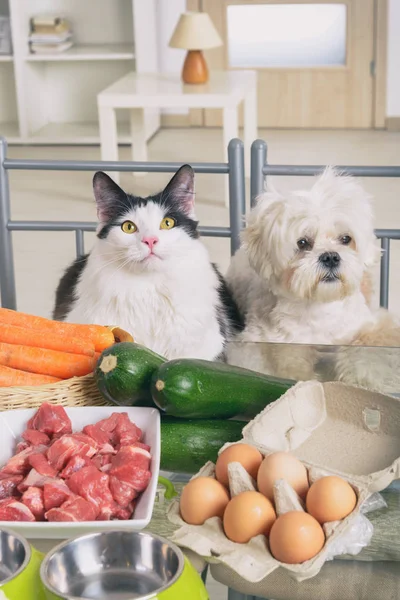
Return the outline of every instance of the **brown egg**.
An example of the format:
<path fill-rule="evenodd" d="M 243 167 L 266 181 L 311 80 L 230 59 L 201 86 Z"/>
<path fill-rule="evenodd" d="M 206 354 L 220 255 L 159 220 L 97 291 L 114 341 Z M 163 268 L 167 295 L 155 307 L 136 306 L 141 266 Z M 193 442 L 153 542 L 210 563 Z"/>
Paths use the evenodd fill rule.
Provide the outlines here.
<path fill-rule="evenodd" d="M 231 500 L 226 508 L 223 521 L 224 530 L 226 535 L 231 541 L 239 543 L 246 543 L 252 538 L 260 534 L 268 535 L 272 525 L 275 522 L 276 516 L 272 503 L 260 493 L 255 491 L 245 491 L 236 496 Z"/>
<path fill-rule="evenodd" d="M 307 511 L 321 524 L 332 521 L 342 520 L 354 510 L 357 502 L 357 496 L 350 484 L 341 478 L 336 476 L 327 476 L 321 478 L 312 484 L 307 495 L 306 504 Z"/>
<path fill-rule="evenodd" d="M 289 564 L 295 564 L 302 563 L 312 558 L 318 554 L 324 545 L 325 541 L 325 536 L 321 525 L 310 515 L 301 511 L 291 511 L 278 517 L 271 530 L 269 538 L 270 552 L 278 561 Z"/>
<path fill-rule="evenodd" d="M 233 444 L 224 450 L 219 456 L 216 463 L 216 467 L 215 471 L 216 477 L 224 486 L 229 486 L 228 471 L 228 464 L 232 462 L 239 462 L 250 475 L 256 480 L 259 467 L 260 467 L 263 458 L 260 452 L 252 446 L 245 444 Z"/>
<path fill-rule="evenodd" d="M 189 482 L 184 488 L 181 495 L 180 504 L 180 512 L 183 519 L 186 523 L 196 525 L 202 525 L 207 519 L 217 516 L 222 518 L 226 507 L 230 499 L 227 489 L 218 481 L 210 477 L 197 477 Z"/>
<path fill-rule="evenodd" d="M 309 488 L 307 468 L 295 457 L 287 452 L 276 452 L 265 457 L 259 469 L 257 479 L 257 483 L 259 491 L 272 501 L 274 501 L 273 487 L 276 480 L 280 479 L 284 479 L 290 484 L 300 497 L 305 498 Z"/>

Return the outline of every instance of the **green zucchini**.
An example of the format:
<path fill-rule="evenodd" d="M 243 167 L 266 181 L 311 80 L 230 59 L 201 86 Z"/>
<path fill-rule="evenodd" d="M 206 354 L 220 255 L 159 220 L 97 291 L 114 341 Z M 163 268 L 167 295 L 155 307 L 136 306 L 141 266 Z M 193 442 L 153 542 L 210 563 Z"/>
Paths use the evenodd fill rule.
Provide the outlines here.
<path fill-rule="evenodd" d="M 161 424 L 161 463 L 160 468 L 163 470 L 194 474 L 208 461 L 216 462 L 219 449 L 226 443 L 238 441 L 242 437 L 241 432 L 246 423 L 242 421 L 226 420 L 185 420 L 162 416 Z"/>
<path fill-rule="evenodd" d="M 151 389 L 154 403 L 168 415 L 188 419 L 230 418 L 237 415 L 253 418 L 270 403 L 276 400 L 296 382 L 276 378 L 227 364 L 202 360 L 179 359 L 163 363 L 153 375 Z"/>
<path fill-rule="evenodd" d="M 150 391 L 151 376 L 166 359 L 139 344 L 128 342 L 123 342 L 114 345 L 104 350 L 98 361 L 94 376 L 101 395 L 107 400 L 122 406 L 154 406 Z"/>

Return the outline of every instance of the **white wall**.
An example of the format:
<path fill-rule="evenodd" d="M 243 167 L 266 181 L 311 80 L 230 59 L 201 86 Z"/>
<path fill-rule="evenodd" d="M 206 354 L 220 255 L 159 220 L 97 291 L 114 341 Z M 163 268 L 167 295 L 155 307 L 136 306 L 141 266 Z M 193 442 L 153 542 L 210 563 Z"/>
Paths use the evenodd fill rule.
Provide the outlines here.
<path fill-rule="evenodd" d="M 182 13 L 186 11 L 186 0 L 157 0 L 157 27 L 159 39 L 158 46 L 158 59 L 159 69 L 161 73 L 172 74 L 170 73 L 179 75 L 181 73 L 186 52 L 185 50 L 169 48 L 168 44 L 179 18 Z M 162 113 L 187 114 L 187 109 L 164 109 Z"/>
<path fill-rule="evenodd" d="M 388 46 L 388 59 L 387 82 L 387 117 L 395 116 L 400 117 L 400 0 L 389 0 Z"/>

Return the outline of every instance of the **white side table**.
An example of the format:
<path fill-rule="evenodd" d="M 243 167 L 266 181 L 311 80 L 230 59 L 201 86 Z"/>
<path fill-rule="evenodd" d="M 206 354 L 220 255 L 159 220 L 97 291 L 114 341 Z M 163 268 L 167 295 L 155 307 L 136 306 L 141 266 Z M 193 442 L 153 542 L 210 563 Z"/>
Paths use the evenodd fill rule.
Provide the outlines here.
<path fill-rule="evenodd" d="M 226 159 L 228 142 L 232 139 L 238 137 L 238 109 L 240 104 L 244 102 L 244 136 L 246 172 L 250 174 L 250 145 L 257 137 L 257 80 L 255 71 L 211 71 L 209 82 L 203 85 L 185 85 L 178 76 L 170 75 L 137 73 L 131 72 L 98 94 L 97 99 L 98 104 L 102 160 L 118 161 L 118 150 L 116 116 L 116 109 L 130 109 L 131 115 L 132 161 L 147 161 L 147 145 L 144 109 L 149 108 L 217 108 L 223 110 L 223 144 Z M 118 181 L 119 174 L 113 173 L 112 177 Z M 226 201 L 228 198 L 228 187 L 226 183 Z"/>

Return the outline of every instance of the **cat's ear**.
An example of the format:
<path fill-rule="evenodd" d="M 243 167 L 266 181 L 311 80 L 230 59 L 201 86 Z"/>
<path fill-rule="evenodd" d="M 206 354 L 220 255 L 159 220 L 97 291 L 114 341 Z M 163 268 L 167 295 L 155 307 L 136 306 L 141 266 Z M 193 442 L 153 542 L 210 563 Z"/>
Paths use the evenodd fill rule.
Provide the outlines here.
<path fill-rule="evenodd" d="M 194 217 L 195 213 L 194 207 L 195 201 L 195 195 L 194 172 L 190 165 L 186 164 L 179 169 L 170 181 L 162 194 L 165 198 L 172 197 L 179 203 L 181 209 L 190 217 Z"/>
<path fill-rule="evenodd" d="M 99 221 L 104 223 L 109 221 L 112 219 L 116 212 L 121 200 L 126 198 L 125 192 L 107 175 L 103 172 L 98 172 L 94 175 L 93 182 L 93 186 L 94 194 L 97 206 L 97 213 Z"/>

